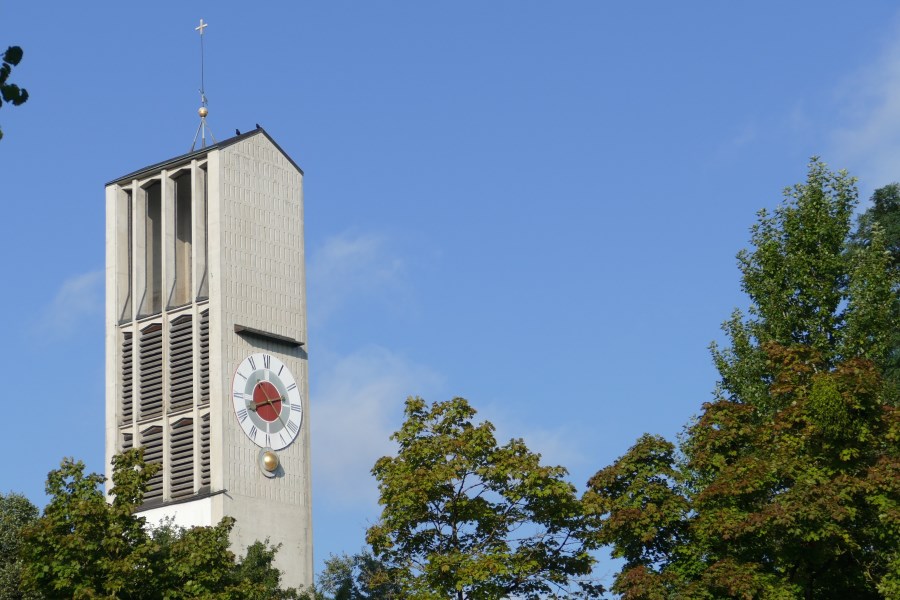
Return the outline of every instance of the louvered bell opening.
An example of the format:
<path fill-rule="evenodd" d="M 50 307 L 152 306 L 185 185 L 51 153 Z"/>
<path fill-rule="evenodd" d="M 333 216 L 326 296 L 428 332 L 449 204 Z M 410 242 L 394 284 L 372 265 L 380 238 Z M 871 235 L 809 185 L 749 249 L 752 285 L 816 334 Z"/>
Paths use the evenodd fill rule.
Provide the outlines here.
<path fill-rule="evenodd" d="M 163 409 L 163 369 L 162 326 L 157 323 L 148 326 L 141 331 L 140 344 L 140 419 L 162 415 Z"/>
<path fill-rule="evenodd" d="M 210 478 L 210 415 L 207 413 L 201 417 L 200 446 L 200 485 L 209 487 L 211 481 Z"/>
<path fill-rule="evenodd" d="M 129 450 L 133 448 L 133 435 L 130 433 L 123 433 L 122 436 L 121 450 L 124 452 Z"/>
<path fill-rule="evenodd" d="M 131 332 L 125 332 L 122 339 L 120 372 L 121 374 L 121 399 L 120 424 L 131 424 L 133 416 L 133 335 Z"/>
<path fill-rule="evenodd" d="M 141 432 L 141 443 L 144 448 L 144 459 L 147 464 L 162 464 L 163 456 L 163 430 L 161 426 L 152 426 Z M 144 497 L 145 503 L 156 501 L 161 501 L 163 496 L 163 481 L 162 468 L 149 480 L 147 491 Z"/>
<path fill-rule="evenodd" d="M 190 408 L 192 404 L 193 390 L 193 350 L 192 319 L 191 315 L 183 315 L 172 321 L 170 326 L 169 347 L 169 378 L 170 412 Z"/>
<path fill-rule="evenodd" d="M 171 497 L 175 499 L 189 496 L 194 493 L 193 460 L 193 419 L 186 418 L 178 421 L 172 425 L 170 441 L 170 485 Z"/>
<path fill-rule="evenodd" d="M 209 310 L 207 309 L 200 314 L 199 329 L 199 392 L 198 403 L 201 405 L 209 403 L 210 399 L 210 382 L 209 359 Z"/>

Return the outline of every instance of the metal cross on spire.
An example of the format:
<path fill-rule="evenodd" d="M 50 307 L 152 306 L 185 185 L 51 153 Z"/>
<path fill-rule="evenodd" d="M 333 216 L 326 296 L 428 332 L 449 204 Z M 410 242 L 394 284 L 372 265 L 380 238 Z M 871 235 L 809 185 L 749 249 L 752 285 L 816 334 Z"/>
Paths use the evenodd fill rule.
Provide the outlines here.
<path fill-rule="evenodd" d="M 201 147 L 206 147 L 206 133 L 208 128 L 206 122 L 206 117 L 208 114 L 207 99 L 205 95 L 204 52 L 204 46 L 203 42 L 204 34 L 204 30 L 208 25 L 201 17 L 199 26 L 195 27 L 195 31 L 199 31 L 201 51 L 201 85 L 200 87 L 201 107 L 197 110 L 200 117 L 200 122 L 191 147 L 191 152 L 195 149 L 197 137 L 201 136 Z M 216 142 L 215 138 L 210 129 L 209 134 L 215 144 Z"/>

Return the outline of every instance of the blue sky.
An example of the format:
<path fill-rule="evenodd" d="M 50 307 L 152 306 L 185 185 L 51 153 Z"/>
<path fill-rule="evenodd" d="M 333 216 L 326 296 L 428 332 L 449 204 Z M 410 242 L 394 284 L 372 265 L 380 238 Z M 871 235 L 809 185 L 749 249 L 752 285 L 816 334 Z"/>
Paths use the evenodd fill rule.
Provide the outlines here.
<path fill-rule="evenodd" d="M 11 78 L 33 95 L 26 105 L 0 109 L 0 196 L 4 213 L 0 268 L 6 427 L 0 439 L 0 491 L 20 491 L 42 505 L 44 477 L 65 456 L 81 457 L 92 470 L 103 472 L 104 376 L 103 341 L 104 182 L 189 149 L 197 126 L 199 46 L 194 28 L 201 17 L 207 22 L 206 81 L 212 131 L 219 140 L 261 124 L 305 170 L 306 225 L 316 558 L 361 548 L 365 527 L 377 517 L 376 487 L 368 472 L 377 457 L 392 451 L 388 436 L 401 423 L 403 399 L 412 393 L 433 400 L 464 396 L 497 427 L 499 438 L 522 437 L 549 462 L 566 465 L 580 490 L 589 476 L 624 452 L 643 431 L 673 436 L 710 396 L 716 379 L 707 348 L 734 307 L 743 306 L 734 254 L 746 245 L 757 210 L 779 204 L 783 188 L 802 179 L 812 154 L 859 177 L 862 198 L 900 175 L 900 9 L 887 2 L 642 3 L 500 1 L 439 3 L 256 2 L 54 3 L 39 1 L 0 3 L 0 45 L 21 44 L 26 56 Z"/>

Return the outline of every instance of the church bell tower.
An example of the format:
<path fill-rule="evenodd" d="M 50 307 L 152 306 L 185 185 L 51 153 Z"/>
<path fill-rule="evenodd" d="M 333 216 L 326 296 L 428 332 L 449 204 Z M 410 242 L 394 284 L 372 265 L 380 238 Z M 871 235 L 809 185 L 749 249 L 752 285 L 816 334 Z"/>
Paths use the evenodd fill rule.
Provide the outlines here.
<path fill-rule="evenodd" d="M 275 559 L 287 586 L 308 585 L 313 579 L 306 303 L 304 254 L 302 170 L 261 127 L 117 178 L 106 185 L 106 465 L 115 453 L 143 445 L 147 461 L 163 465 L 151 482 L 141 513 L 152 525 L 167 517 L 184 526 L 213 525 L 226 515 L 237 519 L 231 538 L 234 551 L 239 555 L 256 539 L 282 545 Z"/>

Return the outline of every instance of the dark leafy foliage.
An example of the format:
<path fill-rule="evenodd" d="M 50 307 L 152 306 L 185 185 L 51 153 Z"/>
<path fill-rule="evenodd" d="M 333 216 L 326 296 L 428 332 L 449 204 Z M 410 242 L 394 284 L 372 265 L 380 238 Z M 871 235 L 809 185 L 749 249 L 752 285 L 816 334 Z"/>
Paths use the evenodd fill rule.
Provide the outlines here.
<path fill-rule="evenodd" d="M 104 478 L 97 474 L 85 474 L 83 462 L 65 459 L 60 468 L 48 474 L 47 489 L 50 500 L 41 517 L 24 528 L 24 545 L 22 549 L 23 587 L 48 598 L 158 599 L 263 600 L 297 598 L 296 591 L 279 589 L 280 573 L 272 564 L 276 549 L 259 543 L 250 547 L 243 561 L 238 563 L 229 548 L 228 540 L 234 521 L 228 517 L 215 526 L 184 529 L 168 526 L 152 531 L 147 528 L 144 518 L 134 515 L 140 505 L 148 482 L 159 466 L 144 463 L 142 449 L 135 449 L 114 457 L 112 502 L 107 502 L 101 490 Z"/>
<path fill-rule="evenodd" d="M 322 597 L 331 600 L 374 600 L 378 599 L 403 598 L 399 585 L 390 581 L 388 569 L 368 551 L 350 556 L 345 554 L 339 556 L 331 555 L 325 562 L 325 568 L 318 578 L 319 589 Z"/>
<path fill-rule="evenodd" d="M 39 598 L 39 596 L 23 591 L 21 581 L 22 562 L 20 558 L 22 543 L 22 533 L 26 527 L 38 518 L 39 512 L 36 506 L 20 494 L 11 493 L 6 495 L 0 494 L 0 600 L 27 600 Z"/>
<path fill-rule="evenodd" d="M 896 268 L 900 267 L 900 183 L 895 182 L 875 190 L 871 197 L 872 206 L 867 209 L 860 217 L 854 239 L 859 243 L 866 245 L 872 240 L 874 227 L 880 227 L 883 232 L 886 248 L 890 253 L 892 266 Z"/>
<path fill-rule="evenodd" d="M 871 198 L 872 205 L 860 216 L 857 230 L 854 236 L 854 243 L 859 246 L 866 247 L 871 244 L 875 236 L 883 235 L 885 246 L 891 257 L 891 266 L 896 271 L 900 270 L 900 184 L 893 183 L 875 190 Z M 900 329 L 894 328 L 890 333 L 890 354 L 884 373 L 886 381 L 893 388 L 892 397 L 900 397 Z M 900 297 L 900 288 L 894 291 Z M 900 311 L 900 302 L 897 309 Z"/>
<path fill-rule="evenodd" d="M 469 599 L 575 597 L 569 590 L 577 578 L 589 575 L 593 561 L 581 504 L 562 467 L 548 467 L 518 439 L 498 447 L 491 423 L 472 424 L 475 410 L 462 398 L 430 405 L 415 397 L 406 402 L 406 421 L 392 437 L 400 446 L 397 456 L 380 458 L 372 471 L 379 483 L 382 519 L 366 534 L 377 558 L 385 563 L 387 580 L 398 586 L 403 598 L 446 598 Z M 583 587 L 595 594 L 598 590 L 585 581 Z"/>
<path fill-rule="evenodd" d="M 723 326 L 731 341 L 728 348 L 713 347 L 713 356 L 721 377 L 714 401 L 704 404 L 699 418 L 687 427 L 678 447 L 659 437 L 643 436 L 623 457 L 591 478 L 585 502 L 599 519 L 598 539 L 626 562 L 612 588 L 624 598 L 900 598 L 900 421 L 894 389 L 884 378 L 892 357 L 892 332 L 898 328 L 895 273 L 881 227 L 872 226 L 863 245 L 852 241 L 851 222 L 856 193 L 853 180 L 844 173 L 832 173 L 813 159 L 806 183 L 788 189 L 785 203 L 771 215 L 763 211 L 752 231 L 753 250 L 739 253 L 743 287 L 752 301 L 748 316 L 737 313 Z"/>
<path fill-rule="evenodd" d="M 0 66 L 0 106 L 5 102 L 18 106 L 26 102 L 29 96 L 27 90 L 21 88 L 17 85 L 8 81 L 13 67 L 19 64 L 23 56 L 23 52 L 21 48 L 17 46 L 9 46 L 4 54 Z M 2 130 L 0 130 L 0 140 L 3 136 Z"/>

